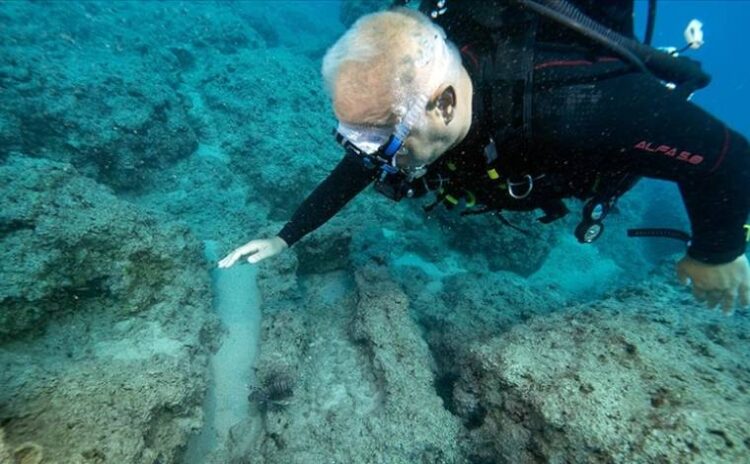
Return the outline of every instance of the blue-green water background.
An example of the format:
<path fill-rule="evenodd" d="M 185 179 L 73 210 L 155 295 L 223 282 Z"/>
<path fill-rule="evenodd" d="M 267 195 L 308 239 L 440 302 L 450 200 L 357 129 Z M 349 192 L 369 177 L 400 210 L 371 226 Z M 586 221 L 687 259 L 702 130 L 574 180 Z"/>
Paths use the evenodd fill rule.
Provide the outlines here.
<path fill-rule="evenodd" d="M 690 19 L 697 18 L 703 22 L 706 42 L 703 48 L 688 55 L 700 60 L 705 68 L 713 77 L 713 82 L 709 87 L 697 93 L 694 101 L 725 121 L 746 136 L 750 131 L 750 119 L 747 115 L 747 109 L 750 105 L 750 63 L 745 34 L 750 23 L 750 2 L 739 0 L 709 0 L 705 1 L 658 1 L 658 12 L 653 44 L 657 46 L 682 45 L 682 32 Z M 636 32 L 641 38 L 645 29 L 646 9 L 647 1 L 639 0 L 636 4 Z"/>

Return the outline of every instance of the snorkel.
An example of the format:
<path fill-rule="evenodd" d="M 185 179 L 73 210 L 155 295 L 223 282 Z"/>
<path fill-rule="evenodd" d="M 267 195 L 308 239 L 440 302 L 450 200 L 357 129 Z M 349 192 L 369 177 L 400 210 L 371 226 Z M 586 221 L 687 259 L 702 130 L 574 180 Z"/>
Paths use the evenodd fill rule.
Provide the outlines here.
<path fill-rule="evenodd" d="M 395 168 L 396 156 L 403 147 L 406 139 L 414 126 L 421 119 L 430 97 L 426 94 L 421 94 L 414 101 L 402 119 L 397 125 L 393 133 L 385 144 L 381 148 L 382 155 L 388 159 L 392 159 L 391 165 Z"/>

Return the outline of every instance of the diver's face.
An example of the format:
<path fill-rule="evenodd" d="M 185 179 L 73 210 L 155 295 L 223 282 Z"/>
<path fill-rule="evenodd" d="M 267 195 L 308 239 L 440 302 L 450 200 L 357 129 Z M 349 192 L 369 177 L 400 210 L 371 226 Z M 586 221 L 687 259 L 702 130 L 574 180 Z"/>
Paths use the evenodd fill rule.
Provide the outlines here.
<path fill-rule="evenodd" d="M 424 110 L 422 117 L 411 129 L 402 148 L 398 153 L 396 159 L 398 166 L 405 169 L 421 167 L 433 163 L 442 155 L 463 140 L 470 128 L 472 117 L 472 109 L 471 105 L 473 90 L 472 83 L 465 69 L 461 67 L 457 81 L 441 85 L 436 91 Z M 382 102 L 364 102 L 360 100 L 343 98 L 335 103 L 335 111 L 340 123 L 352 127 L 356 133 L 345 135 L 349 140 L 365 152 L 372 153 L 379 146 L 386 142 L 395 129 L 396 125 L 374 125 L 367 122 L 368 115 L 379 114 L 373 108 L 382 108 Z M 392 114 L 391 120 L 397 120 Z"/>
<path fill-rule="evenodd" d="M 473 89 L 468 73 L 462 68 L 461 76 L 456 83 L 442 85 L 427 106 L 422 121 L 413 128 L 405 141 L 404 152 L 398 159 L 399 166 L 403 168 L 412 168 L 431 164 L 441 156 L 460 142 L 467 134 L 471 125 L 472 111 L 471 104 Z"/>
<path fill-rule="evenodd" d="M 399 167 L 406 168 L 413 168 L 431 164 L 452 147 L 455 143 L 456 139 L 446 125 L 437 119 L 429 119 L 419 126 L 412 129 L 406 140 L 403 148 L 397 159 Z"/>

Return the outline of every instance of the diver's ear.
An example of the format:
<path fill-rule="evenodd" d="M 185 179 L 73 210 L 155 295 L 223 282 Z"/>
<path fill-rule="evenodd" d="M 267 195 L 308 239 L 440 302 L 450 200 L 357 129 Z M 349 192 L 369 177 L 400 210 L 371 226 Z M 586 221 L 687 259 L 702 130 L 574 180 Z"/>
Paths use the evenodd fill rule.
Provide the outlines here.
<path fill-rule="evenodd" d="M 451 84 L 439 90 L 436 97 L 430 103 L 427 110 L 436 110 L 446 126 L 453 120 L 456 104 L 456 93 L 454 88 Z"/>

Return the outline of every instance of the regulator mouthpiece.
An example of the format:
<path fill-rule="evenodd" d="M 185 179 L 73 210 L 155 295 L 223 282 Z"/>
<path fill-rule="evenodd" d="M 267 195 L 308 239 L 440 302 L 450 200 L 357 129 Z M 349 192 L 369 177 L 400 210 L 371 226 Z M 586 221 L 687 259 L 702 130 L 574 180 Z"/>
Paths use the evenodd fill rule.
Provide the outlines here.
<path fill-rule="evenodd" d="M 695 50 L 700 48 L 704 43 L 704 36 L 702 28 L 703 27 L 703 23 L 697 19 L 692 19 L 688 24 L 684 32 L 684 36 L 688 47 Z"/>
<path fill-rule="evenodd" d="M 434 19 L 436 19 L 447 11 L 447 0 L 439 0 L 436 2 L 434 2 L 434 7 L 432 11 L 430 12 L 430 16 Z"/>

